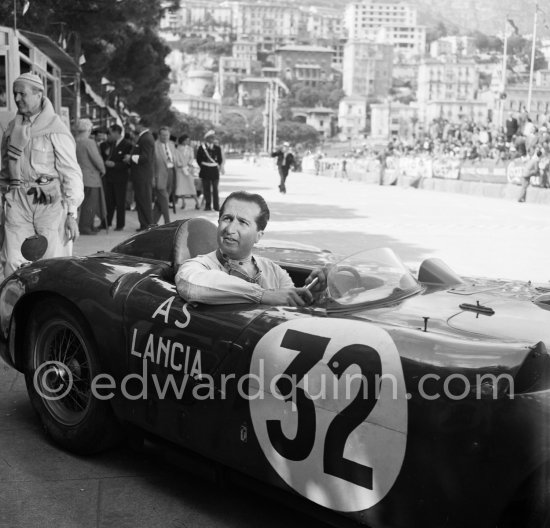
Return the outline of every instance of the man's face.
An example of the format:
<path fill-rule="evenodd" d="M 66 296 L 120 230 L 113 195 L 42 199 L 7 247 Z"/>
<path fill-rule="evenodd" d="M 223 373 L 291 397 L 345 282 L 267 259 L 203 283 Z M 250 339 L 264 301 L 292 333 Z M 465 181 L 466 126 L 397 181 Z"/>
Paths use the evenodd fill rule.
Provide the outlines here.
<path fill-rule="evenodd" d="M 165 143 L 166 143 L 169 141 L 170 137 L 170 132 L 167 130 L 161 130 L 159 133 L 159 138 L 160 142 Z"/>
<path fill-rule="evenodd" d="M 263 231 L 259 231 L 257 227 L 256 220 L 260 213 L 260 208 L 256 203 L 232 199 L 225 203 L 224 210 L 219 219 L 218 224 L 218 230 L 217 234 L 219 247 L 224 254 L 233 259 L 240 259 L 247 258 L 252 252 L 254 244 L 258 242 L 263 235 Z"/>
<path fill-rule="evenodd" d="M 42 97 L 42 92 L 38 91 L 35 93 L 32 87 L 22 81 L 14 83 L 13 91 L 14 97 L 19 113 L 26 116 L 34 115 L 40 112 Z"/>
<path fill-rule="evenodd" d="M 96 141 L 98 144 L 107 141 L 108 137 L 107 133 L 99 132 L 97 133 L 96 134 Z"/>
<path fill-rule="evenodd" d="M 120 138 L 120 134 L 119 132 L 114 130 L 110 130 L 109 133 L 108 139 L 112 142 L 117 142 Z"/>

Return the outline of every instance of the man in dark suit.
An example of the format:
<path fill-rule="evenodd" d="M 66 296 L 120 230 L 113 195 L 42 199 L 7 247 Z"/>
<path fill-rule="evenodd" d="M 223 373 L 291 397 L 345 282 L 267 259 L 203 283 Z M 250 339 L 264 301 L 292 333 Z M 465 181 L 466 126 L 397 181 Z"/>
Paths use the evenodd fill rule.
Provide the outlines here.
<path fill-rule="evenodd" d="M 132 152 L 133 145 L 122 136 L 122 127 L 115 124 L 110 127 L 109 132 L 109 140 L 100 144 L 100 149 L 106 168 L 106 173 L 104 177 L 104 182 L 107 216 L 107 226 L 110 227 L 116 209 L 116 226 L 115 231 L 121 231 L 125 225 L 125 203 L 129 172 L 128 164 L 124 162 L 124 157 Z"/>
<path fill-rule="evenodd" d="M 125 157 L 125 161 L 130 164 L 130 175 L 134 191 L 137 212 L 140 226 L 136 231 L 142 231 L 148 228 L 152 223 L 152 187 L 154 170 L 155 154 L 155 142 L 153 136 L 149 130 L 149 121 L 142 117 L 135 125 L 137 137 L 136 142 L 130 154 Z"/>
<path fill-rule="evenodd" d="M 512 142 L 513 137 L 517 134 L 519 127 L 518 121 L 515 116 L 513 112 L 510 112 L 508 117 L 505 122 L 506 140 L 508 143 Z"/>
<path fill-rule="evenodd" d="M 215 143 L 215 130 L 209 130 L 204 137 L 204 142 L 199 145 L 196 154 L 196 160 L 200 168 L 199 175 L 203 184 L 203 188 L 205 203 L 205 211 L 211 210 L 211 201 L 213 201 L 213 206 L 215 211 L 219 211 L 219 200 L 218 187 L 220 172 L 223 172 L 223 159 L 221 147 Z"/>
<path fill-rule="evenodd" d="M 293 155 L 290 151 L 290 146 L 288 142 L 284 142 L 280 148 L 273 152 L 272 151 L 271 157 L 277 157 L 277 166 L 280 178 L 279 189 L 281 193 L 286 194 L 286 180 L 289 173 L 291 166 L 296 170 L 296 163 L 295 159 Z"/>

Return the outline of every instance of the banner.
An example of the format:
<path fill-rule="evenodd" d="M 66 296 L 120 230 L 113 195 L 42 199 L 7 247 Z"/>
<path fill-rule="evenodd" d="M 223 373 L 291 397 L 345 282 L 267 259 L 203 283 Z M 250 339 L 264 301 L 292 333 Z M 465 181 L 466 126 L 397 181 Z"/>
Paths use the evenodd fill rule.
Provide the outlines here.
<path fill-rule="evenodd" d="M 460 169 L 460 175 L 459 179 L 463 181 L 473 181 L 487 183 L 493 183 L 504 184 L 508 183 L 507 170 L 507 162 L 497 162 L 493 160 L 473 161 L 465 160 L 461 162 Z"/>
<path fill-rule="evenodd" d="M 432 166 L 433 178 L 440 178 L 458 180 L 461 173 L 461 165 L 460 161 L 455 158 L 440 158 L 434 160 Z"/>

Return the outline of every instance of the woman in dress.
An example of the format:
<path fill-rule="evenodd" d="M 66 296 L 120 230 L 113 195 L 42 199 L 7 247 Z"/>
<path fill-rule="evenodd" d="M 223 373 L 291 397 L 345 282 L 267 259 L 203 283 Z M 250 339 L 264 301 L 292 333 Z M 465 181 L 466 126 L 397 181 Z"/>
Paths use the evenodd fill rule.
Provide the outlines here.
<path fill-rule="evenodd" d="M 188 135 L 182 135 L 178 140 L 178 145 L 176 150 L 176 154 L 179 158 L 176 162 L 176 189 L 175 194 L 177 198 L 181 198 L 181 209 L 184 209 L 186 204 L 185 198 L 193 198 L 195 201 L 195 209 L 200 209 L 199 201 L 198 199 L 194 181 L 194 154 Z"/>

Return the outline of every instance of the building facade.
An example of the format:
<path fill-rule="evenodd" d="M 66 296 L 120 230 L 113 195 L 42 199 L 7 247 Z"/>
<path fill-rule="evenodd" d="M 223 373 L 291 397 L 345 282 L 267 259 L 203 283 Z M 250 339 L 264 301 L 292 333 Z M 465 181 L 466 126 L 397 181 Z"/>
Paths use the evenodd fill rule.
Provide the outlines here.
<path fill-rule="evenodd" d="M 238 40 L 246 40 L 258 43 L 258 51 L 272 52 L 276 47 L 289 42 L 296 42 L 301 30 L 303 30 L 303 19 L 299 6 L 295 4 L 274 4 L 266 2 L 231 2 L 233 25 L 234 32 Z"/>
<path fill-rule="evenodd" d="M 345 96 L 340 102 L 338 112 L 338 121 L 339 135 L 341 140 L 351 140 L 361 137 L 366 133 L 367 117 L 367 101 L 366 97 L 354 96 Z"/>
<path fill-rule="evenodd" d="M 13 81 L 22 73 L 33 72 L 42 78 L 45 88 L 45 93 L 52 103 L 56 112 L 63 116 L 68 126 L 80 118 L 80 68 L 69 55 L 46 35 L 25 31 L 16 31 L 11 28 L 0 26 L 0 135 L 17 110 L 12 94 Z"/>
<path fill-rule="evenodd" d="M 280 70 L 283 80 L 301 82 L 308 86 L 314 87 L 333 80 L 332 69 L 332 57 L 333 53 L 331 49 L 315 46 L 287 46 L 276 49 L 275 53 L 276 67 Z"/>
<path fill-rule="evenodd" d="M 419 109 L 419 116 L 422 123 L 426 124 L 435 118 L 443 118 L 448 119 L 462 116 L 469 116 L 473 115 L 478 118 L 477 104 L 476 104 L 479 81 L 479 76 L 474 59 L 462 59 L 454 58 L 454 60 L 426 59 L 421 62 L 418 69 L 417 98 Z"/>
<path fill-rule="evenodd" d="M 366 40 L 349 40 L 344 49 L 343 74 L 343 89 L 347 96 L 355 95 L 370 98 L 386 98 L 392 83 L 393 47 L 388 44 L 379 44 Z"/>
<path fill-rule="evenodd" d="M 312 127 L 319 133 L 321 137 L 327 139 L 333 136 L 336 127 L 337 115 L 336 111 L 334 109 L 321 107 L 305 108 L 295 107 L 291 109 L 293 119 L 300 121 Z"/>
<path fill-rule="evenodd" d="M 550 85 L 543 86 L 533 86 L 531 93 L 531 104 L 529 109 L 529 113 L 534 123 L 543 123 L 550 115 Z M 529 88 L 528 84 L 520 84 L 516 85 L 510 85 L 506 87 L 506 92 L 507 96 L 504 102 L 504 109 L 505 113 L 510 112 L 521 112 L 526 111 L 529 94 Z"/>
<path fill-rule="evenodd" d="M 179 93 L 175 93 L 170 95 L 172 102 L 172 106 L 176 111 L 195 117 L 199 119 L 211 121 L 215 125 L 219 125 L 221 112 L 221 101 L 214 98 L 209 98 L 190 95 Z"/>
<path fill-rule="evenodd" d="M 362 0 L 350 2 L 346 7 L 345 14 L 345 25 L 349 40 L 363 40 L 367 39 L 394 45 L 396 54 L 406 56 L 423 55 L 426 47 L 426 28 L 417 24 L 417 11 L 415 7 L 403 2 L 386 2 L 378 0 Z"/>
<path fill-rule="evenodd" d="M 418 109 L 416 105 L 406 105 L 394 102 L 387 101 L 383 103 L 371 104 L 371 135 L 373 139 L 389 139 L 393 136 L 398 137 L 402 140 L 411 141 L 416 133 L 416 125 L 418 122 Z"/>

